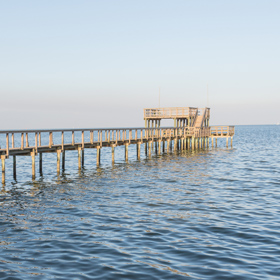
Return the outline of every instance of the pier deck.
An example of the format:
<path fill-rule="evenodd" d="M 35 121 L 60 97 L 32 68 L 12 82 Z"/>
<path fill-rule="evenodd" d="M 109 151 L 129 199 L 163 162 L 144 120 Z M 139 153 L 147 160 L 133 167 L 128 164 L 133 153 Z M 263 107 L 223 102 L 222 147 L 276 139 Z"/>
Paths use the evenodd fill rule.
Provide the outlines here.
<path fill-rule="evenodd" d="M 80 169 L 83 166 L 85 149 L 97 149 L 96 164 L 100 164 L 102 147 L 111 147 L 112 151 L 112 163 L 115 159 L 114 154 L 115 147 L 120 146 L 125 146 L 125 159 L 128 160 L 128 145 L 135 144 L 137 148 L 137 158 L 140 159 L 140 154 L 141 144 L 145 143 L 145 149 L 146 155 L 150 155 L 151 151 L 152 143 L 155 143 L 155 151 L 159 154 L 166 151 L 192 149 L 209 148 L 211 139 L 213 147 L 215 141 L 217 147 L 217 138 L 226 138 L 228 147 L 228 139 L 231 139 L 231 147 L 232 145 L 232 138 L 234 134 L 234 127 L 230 126 L 217 126 L 213 127 L 205 126 L 185 126 L 181 127 L 168 127 L 162 128 L 158 127 L 148 128 L 113 128 L 91 129 L 64 129 L 42 130 L 12 130 L 0 131 L 1 141 L 0 153 L 2 162 L 2 183 L 5 184 L 5 160 L 12 156 L 13 158 L 13 176 L 16 181 L 16 156 L 32 156 L 32 178 L 35 178 L 35 157 L 39 154 L 39 171 L 42 175 L 42 162 L 44 153 L 57 153 L 57 172 L 59 175 L 61 168 L 61 160 L 62 162 L 62 170 L 65 170 L 65 151 L 74 150 L 78 150 L 78 165 Z M 60 134 L 54 142 L 53 134 Z M 42 138 L 48 138 L 48 143 L 43 143 Z M 71 133 L 66 142 L 65 135 Z M 79 133 L 79 141 L 74 140 Z M 33 144 L 29 145 L 31 139 Z M 89 134 L 85 137 L 85 133 Z"/>

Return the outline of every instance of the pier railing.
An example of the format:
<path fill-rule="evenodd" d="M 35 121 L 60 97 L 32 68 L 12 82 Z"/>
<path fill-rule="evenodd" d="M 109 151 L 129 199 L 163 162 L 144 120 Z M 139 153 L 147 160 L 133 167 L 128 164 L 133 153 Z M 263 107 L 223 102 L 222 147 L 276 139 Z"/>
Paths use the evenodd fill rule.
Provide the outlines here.
<path fill-rule="evenodd" d="M 209 134 L 213 137 L 230 137 L 234 136 L 235 132 L 235 127 L 233 126 L 211 126 L 211 134 Z"/>
<path fill-rule="evenodd" d="M 169 108 L 150 108 L 144 109 L 144 119 L 163 119 L 168 118 L 166 119 L 179 118 L 187 118 L 195 116 L 196 113 L 198 109 L 193 107 L 171 107 Z"/>
<path fill-rule="evenodd" d="M 183 127 L 143 128 L 111 128 L 89 129 L 63 129 L 41 130 L 14 130 L 0 131 L 0 151 L 2 170 L 2 184 L 5 184 L 5 160 L 12 156 L 13 158 L 13 176 L 16 181 L 16 156 L 31 156 L 32 160 L 32 178 L 35 179 L 35 157 L 39 154 L 39 171 L 42 175 L 43 166 L 42 163 L 43 153 L 57 153 L 57 173 L 60 174 L 60 159 L 62 155 L 62 170 L 65 170 L 65 150 L 78 150 L 78 162 L 79 170 L 84 164 L 84 149 L 89 148 L 96 148 L 96 162 L 98 167 L 100 163 L 101 153 L 101 147 L 111 147 L 112 153 L 112 163 L 114 163 L 115 146 L 125 146 L 125 160 L 128 161 L 128 146 L 131 144 L 136 144 L 137 150 L 137 158 L 140 159 L 141 144 L 145 142 L 145 153 L 151 155 L 151 150 L 154 142 L 156 149 L 156 153 L 164 152 L 166 146 L 168 152 L 174 148 L 174 150 L 195 149 L 209 147 L 210 139 L 212 137 L 212 148 L 214 138 L 217 146 L 217 139 L 221 137 L 226 138 L 226 145 L 228 148 L 228 141 L 230 137 L 232 147 L 232 137 L 234 133 L 234 127 L 217 126 L 213 127 Z"/>
<path fill-rule="evenodd" d="M 234 126 L 214 126 L 212 127 L 203 127 L 199 128 L 193 127 L 174 127 L 152 128 L 113 128 L 91 129 L 63 129 L 41 130 L 14 130 L 0 131 L 0 156 L 7 158 L 11 155 L 28 155 L 33 152 L 37 154 L 39 152 L 54 152 L 57 150 L 70 150 L 101 147 L 103 146 L 108 147 L 113 145 L 118 146 L 118 145 L 144 143 L 151 141 L 156 141 L 160 140 L 165 141 L 169 139 L 173 140 L 177 138 L 184 138 L 193 137 L 197 138 L 206 137 L 232 137 L 234 134 Z M 54 133 L 56 137 L 54 138 Z"/>
<path fill-rule="evenodd" d="M 81 148 L 91 148 L 116 145 L 132 144 L 164 139 L 165 141 L 168 138 L 172 139 L 186 135 L 185 128 L 170 128 L 113 128 L 91 129 L 63 129 L 41 130 L 24 130 L 4 131 L 0 131 L 0 155 L 7 158 L 11 155 L 27 155 L 33 152 L 54 152 L 55 150 L 59 150 L 63 151 L 64 149 L 71 150 Z M 54 139 L 54 134 L 56 135 L 55 140 Z"/>

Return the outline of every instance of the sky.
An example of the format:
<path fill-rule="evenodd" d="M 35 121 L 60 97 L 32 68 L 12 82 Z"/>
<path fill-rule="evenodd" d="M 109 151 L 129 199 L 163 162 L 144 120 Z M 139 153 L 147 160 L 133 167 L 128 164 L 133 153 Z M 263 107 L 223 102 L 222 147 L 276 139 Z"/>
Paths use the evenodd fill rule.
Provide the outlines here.
<path fill-rule="evenodd" d="M 168 107 L 211 107 L 210 125 L 276 124 L 280 122 L 280 81 L 279 77 L 280 55 L 280 0 L 175 0 L 171 1 L 161 0 L 98 0 L 24 0 L 0 0 L 0 129 L 86 128 L 105 127 L 133 127 L 144 126 L 143 115 L 143 108 Z"/>

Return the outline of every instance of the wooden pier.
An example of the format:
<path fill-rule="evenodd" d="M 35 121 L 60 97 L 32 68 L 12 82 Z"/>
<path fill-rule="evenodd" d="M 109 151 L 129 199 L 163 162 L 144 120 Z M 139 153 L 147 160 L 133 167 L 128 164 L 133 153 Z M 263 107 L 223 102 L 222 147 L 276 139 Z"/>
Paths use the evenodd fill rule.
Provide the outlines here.
<path fill-rule="evenodd" d="M 217 138 L 226 138 L 226 144 L 228 148 L 228 140 L 230 139 L 232 147 L 232 140 L 234 133 L 234 126 L 219 126 L 209 127 L 209 121 L 210 113 L 207 107 L 202 113 L 197 108 L 192 108 L 178 112 L 174 118 L 174 113 L 171 112 L 171 117 L 175 119 L 175 127 L 160 127 L 159 122 L 155 122 L 167 117 L 170 112 L 170 108 L 167 110 L 160 109 L 151 115 L 151 111 L 144 111 L 144 118 L 148 127 L 136 128 L 113 128 L 91 129 L 63 129 L 41 130 L 14 130 L 0 131 L 0 137 L 6 143 L 1 143 L 0 151 L 2 166 L 2 184 L 5 184 L 5 161 L 11 157 L 13 158 L 13 177 L 16 181 L 16 156 L 31 156 L 32 160 L 32 178 L 35 179 L 36 172 L 35 157 L 39 155 L 39 174 L 43 175 L 43 153 L 57 153 L 57 173 L 59 174 L 61 170 L 65 170 L 65 151 L 77 150 L 78 154 L 78 165 L 79 169 L 83 167 L 84 163 L 84 153 L 85 149 L 96 149 L 96 163 L 98 167 L 101 162 L 101 152 L 102 148 L 107 147 L 111 148 L 112 160 L 113 164 L 115 160 L 115 148 L 119 146 L 124 146 L 124 157 L 127 162 L 128 158 L 128 145 L 136 145 L 137 157 L 140 160 L 141 144 L 145 144 L 145 156 L 151 156 L 152 149 L 152 145 L 155 145 L 155 152 L 158 154 L 180 150 L 198 149 L 210 147 L 210 140 L 212 147 L 217 145 Z M 78 137 L 80 141 L 74 141 Z M 28 144 L 32 139 L 32 145 Z M 55 141 L 53 135 L 56 134 Z M 44 139 L 45 143 L 41 140 Z"/>

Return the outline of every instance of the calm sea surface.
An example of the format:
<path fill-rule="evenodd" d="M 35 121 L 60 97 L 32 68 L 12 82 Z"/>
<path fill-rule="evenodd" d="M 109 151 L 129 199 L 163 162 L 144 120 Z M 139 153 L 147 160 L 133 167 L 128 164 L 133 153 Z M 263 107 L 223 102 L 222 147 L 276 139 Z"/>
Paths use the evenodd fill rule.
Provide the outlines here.
<path fill-rule="evenodd" d="M 79 173 L 76 152 L 66 152 L 66 171 L 60 177 L 56 176 L 56 154 L 44 155 L 43 169 L 44 173 L 43 177 L 37 176 L 35 181 L 31 181 L 31 157 L 17 157 L 18 183 L 12 181 L 12 158 L 7 161 L 7 182 L 0 195 L 0 279 L 177 279 L 280 279 L 280 126 L 238 126 L 232 149 L 225 148 L 225 140 L 221 141 L 218 148 L 196 151 L 186 151 L 145 158 L 143 146 L 140 162 L 136 160 L 136 149 L 134 145 L 129 146 L 129 163 L 124 163 L 124 147 L 117 147 L 115 155 L 116 163 L 112 167 L 110 149 L 102 148 L 101 168 L 96 168 L 95 150 L 85 150 L 85 168 Z"/>

